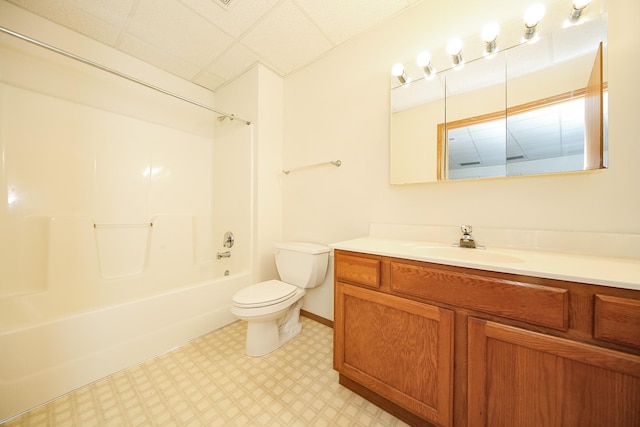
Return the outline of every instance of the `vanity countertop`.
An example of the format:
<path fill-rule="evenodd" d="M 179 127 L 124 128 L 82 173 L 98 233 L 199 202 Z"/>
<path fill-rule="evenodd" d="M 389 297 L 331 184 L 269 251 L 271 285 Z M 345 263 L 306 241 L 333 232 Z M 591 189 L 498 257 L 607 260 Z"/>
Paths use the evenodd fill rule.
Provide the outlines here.
<path fill-rule="evenodd" d="M 640 290 L 640 259 L 595 256 L 545 251 L 489 247 L 485 250 L 460 248 L 437 243 L 369 237 L 364 237 L 351 240 L 330 244 L 331 248 L 370 254 L 400 258 L 476 269 L 570 281 L 627 289 Z"/>

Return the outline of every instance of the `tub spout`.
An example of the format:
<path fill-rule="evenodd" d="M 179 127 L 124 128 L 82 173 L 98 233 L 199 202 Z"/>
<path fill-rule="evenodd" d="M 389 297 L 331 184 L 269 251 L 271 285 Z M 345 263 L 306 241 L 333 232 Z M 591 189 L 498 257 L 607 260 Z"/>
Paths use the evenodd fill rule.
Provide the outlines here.
<path fill-rule="evenodd" d="M 223 252 L 219 252 L 216 254 L 216 258 L 219 259 L 223 258 L 227 258 L 231 257 L 231 253 L 230 251 L 227 251 Z"/>

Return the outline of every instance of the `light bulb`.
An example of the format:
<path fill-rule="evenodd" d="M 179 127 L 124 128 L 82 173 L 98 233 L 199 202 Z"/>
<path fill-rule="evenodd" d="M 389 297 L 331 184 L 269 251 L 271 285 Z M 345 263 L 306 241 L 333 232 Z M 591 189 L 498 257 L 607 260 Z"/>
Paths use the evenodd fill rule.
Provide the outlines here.
<path fill-rule="evenodd" d="M 455 39 L 450 40 L 446 48 L 447 52 L 452 58 L 452 62 L 454 69 L 459 69 L 463 63 L 463 59 L 461 53 L 463 44 L 461 39 L 457 38 L 453 38 Z"/>
<path fill-rule="evenodd" d="M 424 73 L 427 78 L 431 77 L 435 74 L 435 70 L 431 63 L 432 58 L 430 53 L 426 51 L 422 51 L 424 52 L 419 53 L 416 59 L 416 64 L 422 69 Z"/>
<path fill-rule="evenodd" d="M 572 9 L 569 18 L 569 25 L 577 24 L 580 19 L 581 18 L 585 8 L 589 5 L 591 0 L 574 0 L 572 5 Z"/>
<path fill-rule="evenodd" d="M 419 53 L 416 59 L 417 66 L 424 67 L 430 64 L 432 58 L 430 53 L 426 51 L 422 51 L 424 52 Z"/>
<path fill-rule="evenodd" d="M 545 6 L 540 3 L 535 3 L 528 8 L 525 12 L 524 17 L 525 25 L 530 28 L 536 26 L 545 14 Z"/>
<path fill-rule="evenodd" d="M 455 39 L 450 40 L 446 48 L 447 53 L 452 56 L 456 56 L 460 54 L 463 45 L 461 39 L 457 38 L 453 38 Z"/>
<path fill-rule="evenodd" d="M 482 38 L 485 43 L 485 50 L 484 54 L 489 55 L 495 52 L 497 48 L 496 40 L 499 32 L 499 26 L 497 23 L 493 22 L 486 25 L 483 29 L 481 34 Z"/>
<path fill-rule="evenodd" d="M 396 63 L 392 68 L 392 75 L 399 81 L 401 85 L 405 86 L 406 85 L 410 82 L 409 78 L 408 78 L 405 73 L 404 66 L 400 63 Z"/>
<path fill-rule="evenodd" d="M 524 16 L 525 26 L 522 41 L 525 42 L 532 43 L 536 42 L 539 38 L 537 35 L 537 26 L 539 22 L 545 14 L 545 6 L 540 3 L 535 3 L 528 8 L 525 12 Z"/>
<path fill-rule="evenodd" d="M 396 77 L 402 76 L 404 73 L 404 66 L 400 63 L 396 63 L 392 68 L 392 75 Z"/>
<path fill-rule="evenodd" d="M 488 24 L 484 27 L 482 31 L 481 36 L 484 41 L 488 43 L 494 41 L 499 33 L 499 29 L 500 29 L 498 24 L 494 22 Z"/>

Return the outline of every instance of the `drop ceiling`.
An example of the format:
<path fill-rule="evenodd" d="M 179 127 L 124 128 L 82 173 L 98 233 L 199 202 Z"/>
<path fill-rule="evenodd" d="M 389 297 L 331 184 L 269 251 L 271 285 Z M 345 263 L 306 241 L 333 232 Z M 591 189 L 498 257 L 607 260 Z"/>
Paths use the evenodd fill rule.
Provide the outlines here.
<path fill-rule="evenodd" d="M 283 77 L 313 62 L 330 50 L 396 14 L 419 0 L 166 0 L 1 0 L 14 4 L 35 14 L 82 34 L 203 87 L 214 90 L 232 80 L 257 63 L 263 64 Z"/>

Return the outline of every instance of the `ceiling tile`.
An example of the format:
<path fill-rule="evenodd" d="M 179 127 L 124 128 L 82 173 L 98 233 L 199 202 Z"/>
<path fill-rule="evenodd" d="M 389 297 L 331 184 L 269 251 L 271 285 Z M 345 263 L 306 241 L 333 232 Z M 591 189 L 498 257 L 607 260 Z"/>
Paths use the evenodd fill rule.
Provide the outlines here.
<path fill-rule="evenodd" d="M 207 20 L 234 37 L 238 37 L 244 33 L 277 3 L 278 0 L 235 0 L 231 5 L 230 9 L 226 9 L 217 3 L 217 0 L 180 0 L 187 6 Z"/>
<path fill-rule="evenodd" d="M 71 0 L 73 1 L 56 0 L 56 3 L 64 3 L 71 4 L 74 10 L 82 12 L 86 15 L 98 17 L 103 21 L 118 27 L 124 25 L 134 5 L 134 0 L 119 0 L 101 1 Z"/>
<path fill-rule="evenodd" d="M 50 0 L 46 1 L 38 0 L 7 0 L 7 1 L 32 12 L 38 15 L 44 16 L 53 21 L 59 23 L 74 16 L 94 16 L 99 17 L 101 21 L 117 26 L 124 24 L 135 0 L 114 0 L 107 2 L 79 0 Z"/>
<path fill-rule="evenodd" d="M 110 46 L 115 46 L 121 32 L 121 28 L 105 22 L 93 16 L 80 13 L 75 13 L 65 16 L 65 22 L 60 22 L 60 24 L 65 26 L 96 40 Z"/>
<path fill-rule="evenodd" d="M 143 41 L 131 36 L 125 35 L 120 43 L 119 48 L 121 51 L 125 52 L 150 64 L 186 79 L 190 79 L 198 73 L 201 69 L 194 65 L 170 55 Z"/>
<path fill-rule="evenodd" d="M 107 3 L 97 1 L 89 2 L 81 0 L 51 0 L 47 1 L 37 0 L 7 0 L 11 3 L 30 11 L 35 14 L 45 16 L 50 20 L 75 31 L 79 32 L 104 43 L 113 46 L 116 41 L 120 31 L 120 27 L 125 23 L 135 0 L 114 0 Z"/>
<path fill-rule="evenodd" d="M 233 42 L 232 38 L 180 3 L 170 0 L 141 0 L 134 15 L 129 22 L 127 32 L 161 51 L 199 66 L 205 66 L 226 49 Z"/>
<path fill-rule="evenodd" d="M 236 77 L 252 65 L 259 61 L 259 57 L 254 53 L 243 45 L 236 43 L 216 59 L 207 69 L 210 72 L 212 72 L 226 80 Z"/>
<path fill-rule="evenodd" d="M 236 77 L 256 62 L 264 64 L 283 76 L 306 66 L 337 45 L 378 23 L 388 19 L 399 11 L 422 0 L 234 0 L 229 7 L 224 7 L 215 0 L 5 0 L 37 15 L 127 53 L 160 68 L 213 90 L 225 82 Z"/>
<path fill-rule="evenodd" d="M 349 1 L 341 0 L 296 0 L 297 3 L 331 40 L 335 46 L 339 44 L 370 27 L 380 22 L 408 6 L 411 2 L 407 0 L 353 0 Z"/>
<path fill-rule="evenodd" d="M 242 43 L 257 52 L 268 61 L 269 65 L 284 73 L 288 73 L 308 64 L 332 47 L 331 43 L 326 38 L 300 9 L 291 0 L 287 0 L 277 6 L 245 36 L 241 39 Z"/>
<path fill-rule="evenodd" d="M 192 81 L 197 84 L 214 90 L 225 82 L 225 80 L 213 74 L 206 71 L 204 71 L 193 77 Z"/>

